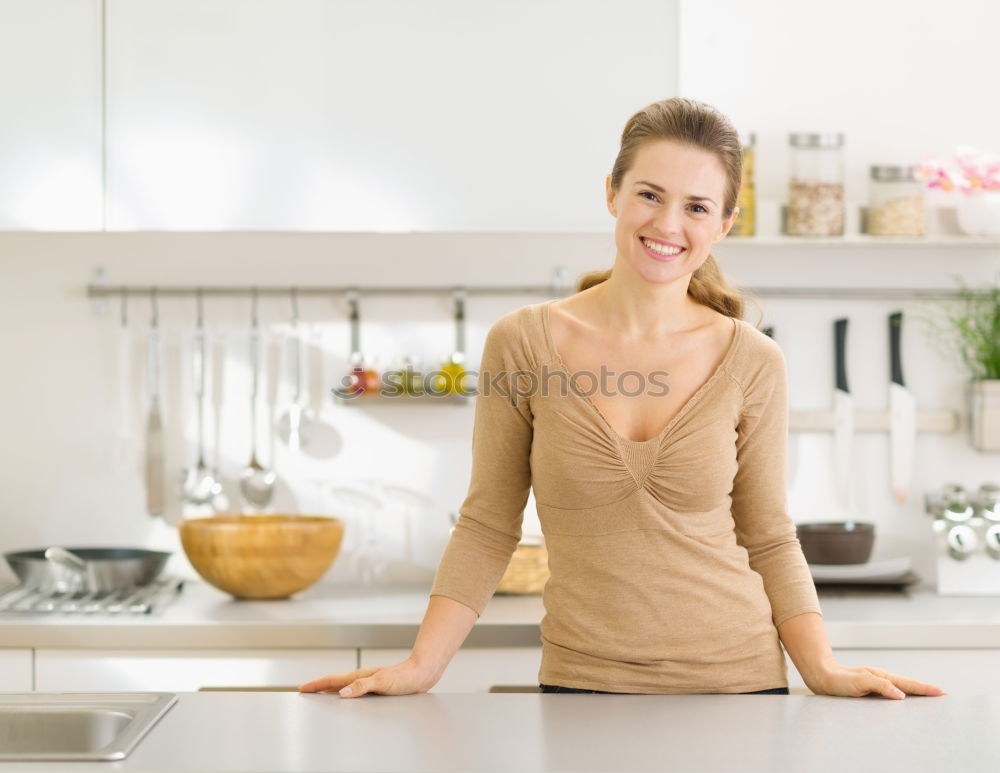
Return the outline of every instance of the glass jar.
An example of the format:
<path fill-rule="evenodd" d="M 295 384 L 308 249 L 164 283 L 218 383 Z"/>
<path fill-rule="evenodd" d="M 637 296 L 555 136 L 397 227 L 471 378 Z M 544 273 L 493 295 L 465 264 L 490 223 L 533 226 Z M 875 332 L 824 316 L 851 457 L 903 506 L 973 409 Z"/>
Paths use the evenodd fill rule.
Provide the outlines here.
<path fill-rule="evenodd" d="M 924 236 L 925 219 L 923 185 L 916 177 L 916 166 L 873 165 L 870 169 L 870 193 L 867 217 L 867 233 L 880 236 Z"/>
<path fill-rule="evenodd" d="M 741 210 L 729 233 L 735 236 L 751 236 L 755 234 L 755 197 L 754 176 L 755 154 L 755 134 L 751 133 L 745 134 L 741 133 L 740 138 L 742 146 L 742 178 L 736 206 Z"/>
<path fill-rule="evenodd" d="M 785 232 L 792 235 L 812 235 L 819 236 L 842 235 L 844 231 L 844 172 L 843 153 L 844 135 L 840 133 L 794 133 L 789 135 L 791 155 L 791 170 L 788 205 L 786 209 Z"/>

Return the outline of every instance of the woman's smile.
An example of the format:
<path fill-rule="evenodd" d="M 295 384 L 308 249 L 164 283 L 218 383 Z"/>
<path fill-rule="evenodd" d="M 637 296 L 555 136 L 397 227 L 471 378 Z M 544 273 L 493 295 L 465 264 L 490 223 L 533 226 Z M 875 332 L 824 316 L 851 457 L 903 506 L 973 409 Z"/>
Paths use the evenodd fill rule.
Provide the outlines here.
<path fill-rule="evenodd" d="M 655 240 L 649 237 L 639 237 L 644 249 L 649 256 L 656 260 L 664 262 L 668 262 L 676 259 L 685 252 L 685 248 L 670 242 Z"/>

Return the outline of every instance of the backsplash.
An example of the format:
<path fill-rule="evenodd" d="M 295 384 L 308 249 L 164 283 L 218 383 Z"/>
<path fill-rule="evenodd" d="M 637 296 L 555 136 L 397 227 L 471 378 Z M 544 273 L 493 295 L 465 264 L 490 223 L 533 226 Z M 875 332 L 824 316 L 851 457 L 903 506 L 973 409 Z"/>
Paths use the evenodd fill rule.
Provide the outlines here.
<path fill-rule="evenodd" d="M 30 234 L 0 233 L 0 252 L 5 281 L 0 289 L 0 341 L 4 353 L 2 474 L 4 515 L 0 520 L 0 543 L 6 551 L 46 545 L 130 545 L 175 550 L 172 569 L 190 575 L 174 526 L 185 514 L 175 490 L 179 472 L 194 461 L 196 437 L 190 372 L 195 313 L 193 298 L 160 298 L 158 305 L 163 337 L 163 405 L 168 465 L 167 507 L 163 519 L 146 514 L 141 464 L 145 407 L 145 349 L 151 311 L 148 299 L 132 298 L 128 304 L 129 385 L 124 391 L 118 367 L 119 303 L 86 298 L 85 289 L 98 265 L 111 285 L 165 285 L 547 285 L 555 266 L 566 266 L 570 276 L 612 264 L 613 245 L 609 234 Z M 308 385 L 313 394 L 322 389 L 315 435 L 304 451 L 292 451 L 278 438 L 271 456 L 264 383 L 258 413 L 260 456 L 278 472 L 273 511 L 339 515 L 347 521 L 344 548 L 326 581 L 429 582 L 468 484 L 474 403 L 346 404 L 333 402 L 328 393 L 348 370 L 349 340 L 344 297 L 301 297 L 300 316 L 308 361 L 315 366 Z M 971 487 L 996 478 L 996 457 L 971 450 L 964 433 L 964 374 L 928 344 L 920 321 L 931 309 L 915 301 L 760 298 L 746 318 L 770 326 L 787 357 L 792 410 L 830 410 L 833 380 L 831 320 L 850 317 L 849 370 L 857 410 L 885 411 L 888 368 L 885 317 L 900 307 L 908 315 L 903 354 L 908 383 L 922 410 L 958 412 L 963 420 L 957 433 L 918 436 L 913 487 L 906 503 L 897 505 L 888 490 L 888 433 L 858 434 L 852 494 L 859 513 L 877 525 L 876 555 L 913 554 L 918 575 L 933 581 L 932 522 L 923 512 L 922 494 L 953 479 Z M 737 284 L 752 286 L 951 286 L 957 263 L 969 282 L 992 278 L 993 247 L 962 246 L 947 266 L 935 246 L 830 245 L 772 246 L 736 241 L 717 250 L 724 272 Z M 378 369 L 395 367 L 405 355 L 434 368 L 450 353 L 455 338 L 449 297 L 374 297 L 362 298 L 362 349 L 376 356 Z M 240 503 L 235 482 L 249 459 L 249 299 L 212 298 L 204 306 L 211 351 L 226 353 L 219 467 L 232 505 Z M 797 522 L 828 517 L 833 490 L 831 433 L 795 433 L 790 442 L 790 512 Z M 504 312 L 542 299 L 538 296 L 478 297 L 467 301 L 468 367 L 476 368 L 487 329 Z M 289 297 L 262 297 L 259 311 L 266 357 L 285 357 L 291 312 Z M 286 406 L 292 383 L 285 358 L 279 364 L 278 414 Z M 214 412 L 206 410 L 206 461 L 214 464 Z M 537 519 L 529 512 L 523 531 L 537 533 Z M 127 414 L 121 413 L 121 394 L 131 395 Z"/>

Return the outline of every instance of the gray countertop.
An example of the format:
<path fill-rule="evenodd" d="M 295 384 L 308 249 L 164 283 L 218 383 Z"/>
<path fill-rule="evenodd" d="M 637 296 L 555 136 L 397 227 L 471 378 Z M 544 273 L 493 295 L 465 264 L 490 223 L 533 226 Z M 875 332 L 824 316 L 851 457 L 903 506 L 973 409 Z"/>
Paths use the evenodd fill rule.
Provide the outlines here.
<path fill-rule="evenodd" d="M 411 647 L 428 602 L 428 587 L 384 587 L 315 586 L 290 601 L 240 602 L 200 582 L 189 581 L 178 599 L 157 614 L 134 617 L 64 615 L 0 615 L 0 646 L 33 648 L 58 647 L 131 649 L 154 648 L 394 648 Z M 1000 597 L 942 597 L 927 588 L 902 592 L 823 591 L 820 596 L 825 625 L 834 648 L 1000 648 Z M 497 596 L 493 598 L 467 640 L 465 647 L 505 647 L 540 646 L 539 623 L 545 611 L 539 596 Z"/>
<path fill-rule="evenodd" d="M 0 764 L 0 770 L 168 772 L 391 771 L 414 773 L 421 771 L 609 771 L 739 771 L 745 773 L 899 770 L 904 771 L 995 771 L 1000 754 L 1000 697 L 909 697 L 899 702 L 878 697 L 838 698 L 822 696 L 737 695 L 636 696 L 512 694 L 428 694 L 397 697 L 371 696 L 346 701 L 335 695 L 280 693 L 181 693 L 178 701 L 123 762 Z"/>

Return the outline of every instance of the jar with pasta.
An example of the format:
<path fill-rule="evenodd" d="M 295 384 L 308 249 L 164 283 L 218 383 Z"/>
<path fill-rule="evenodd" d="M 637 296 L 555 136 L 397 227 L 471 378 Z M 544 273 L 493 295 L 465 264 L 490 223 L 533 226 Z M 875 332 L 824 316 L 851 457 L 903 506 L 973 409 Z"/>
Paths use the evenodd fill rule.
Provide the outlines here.
<path fill-rule="evenodd" d="M 789 135 L 791 158 L 791 171 L 788 201 L 785 212 L 785 233 L 793 235 L 818 236 L 842 235 L 844 231 L 844 173 L 843 152 L 844 136 L 840 133 L 794 133 Z"/>
<path fill-rule="evenodd" d="M 755 150 L 755 135 L 751 133 L 741 133 L 740 137 L 742 148 L 742 178 L 737 203 L 739 214 L 728 234 L 735 236 L 752 236 L 755 232 L 755 212 L 756 196 L 754 182 Z"/>
<path fill-rule="evenodd" d="M 923 236 L 925 228 L 925 215 L 923 186 L 916 176 L 916 166 L 874 165 L 870 169 L 870 193 L 867 217 L 867 233 L 878 236 Z"/>

